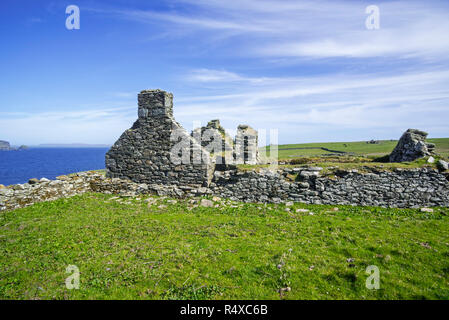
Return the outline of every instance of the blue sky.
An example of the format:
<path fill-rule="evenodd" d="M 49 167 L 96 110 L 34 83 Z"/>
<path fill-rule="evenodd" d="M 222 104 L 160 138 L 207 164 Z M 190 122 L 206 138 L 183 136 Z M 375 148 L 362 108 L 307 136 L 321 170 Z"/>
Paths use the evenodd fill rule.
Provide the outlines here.
<path fill-rule="evenodd" d="M 449 137 L 449 3 L 445 1 L 345 1 L 337 0 L 309 1 L 251 0 L 83 1 L 7 1 L 0 1 L 0 138 L 13 144 L 68 143 L 113 143 L 125 129 L 130 127 L 137 116 L 137 93 L 143 89 L 160 88 L 174 93 L 174 116 L 188 131 L 196 120 L 204 124 L 210 119 L 219 118 L 225 128 L 234 129 L 239 123 L 247 123 L 257 129 L 279 129 L 279 143 L 293 143 L 321 141 L 349 141 L 398 138 L 406 128 L 417 128 L 428 131 L 431 137 Z M 80 30 L 67 30 L 65 7 L 72 3 L 80 8 Z M 380 30 L 367 30 L 365 7 L 375 4 L 380 8 Z"/>

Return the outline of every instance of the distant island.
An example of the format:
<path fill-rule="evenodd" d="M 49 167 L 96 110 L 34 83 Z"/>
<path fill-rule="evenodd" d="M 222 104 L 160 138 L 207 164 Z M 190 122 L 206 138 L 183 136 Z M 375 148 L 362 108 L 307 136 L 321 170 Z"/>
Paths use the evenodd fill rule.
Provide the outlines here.
<path fill-rule="evenodd" d="M 28 149 L 28 146 L 22 145 L 20 147 L 16 148 L 17 147 L 12 147 L 8 141 L 0 140 L 0 151 L 18 151 Z"/>
<path fill-rule="evenodd" d="M 3 150 L 9 151 L 11 149 L 10 144 L 10 143 L 6 141 L 0 140 L 0 150 L 5 151 Z"/>
<path fill-rule="evenodd" d="M 42 144 L 30 146 L 33 148 L 110 148 L 111 146 L 112 145 L 104 144 L 94 144 L 78 143 L 62 144 L 52 143 L 48 143 L 46 144 Z M 17 151 L 26 150 L 30 148 L 29 146 L 24 145 L 18 146 L 20 147 L 12 146 L 11 146 L 10 142 L 9 142 L 5 140 L 0 140 L 0 151 Z"/>
<path fill-rule="evenodd" d="M 47 144 L 41 144 L 36 147 L 43 148 L 107 148 L 111 147 L 111 145 L 103 144 L 90 144 L 80 143 L 62 144 L 51 143 Z"/>

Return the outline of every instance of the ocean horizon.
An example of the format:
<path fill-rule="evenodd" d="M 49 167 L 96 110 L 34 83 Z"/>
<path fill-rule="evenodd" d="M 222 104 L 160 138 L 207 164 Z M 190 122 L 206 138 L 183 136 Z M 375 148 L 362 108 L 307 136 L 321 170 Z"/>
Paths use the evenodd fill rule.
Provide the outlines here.
<path fill-rule="evenodd" d="M 83 171 L 104 169 L 105 165 L 104 161 L 105 155 L 109 148 L 103 147 L 63 147 L 59 148 L 55 147 L 33 147 L 28 149 L 19 151 L 0 151 L 0 184 L 6 185 L 27 183 L 29 179 L 33 178 L 42 179 L 40 178 L 54 179 L 58 176 Z"/>

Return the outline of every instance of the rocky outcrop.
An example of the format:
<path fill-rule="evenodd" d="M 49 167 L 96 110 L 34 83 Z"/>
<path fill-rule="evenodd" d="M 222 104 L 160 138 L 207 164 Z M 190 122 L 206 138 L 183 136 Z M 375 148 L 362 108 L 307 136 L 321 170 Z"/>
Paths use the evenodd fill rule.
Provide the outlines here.
<path fill-rule="evenodd" d="M 413 161 L 420 158 L 431 155 L 436 145 L 429 143 L 425 142 L 428 133 L 415 129 L 408 129 L 401 137 L 392 153 L 390 154 L 389 159 L 390 162 L 400 162 Z"/>
<path fill-rule="evenodd" d="M 191 137 L 173 117 L 173 94 L 160 90 L 144 90 L 138 96 L 138 120 L 133 124 L 132 128 L 125 131 L 106 154 L 106 168 L 108 177 L 127 179 L 139 183 L 167 184 L 172 185 L 195 186 L 208 185 L 212 178 L 214 163 L 209 154 L 196 140 Z"/>
<path fill-rule="evenodd" d="M 0 140 L 0 151 L 8 151 L 12 150 L 9 142 L 8 141 Z"/>
<path fill-rule="evenodd" d="M 12 147 L 8 141 L 0 140 L 0 151 L 20 151 L 29 149 L 29 147 L 24 145 L 22 145 L 18 148 L 14 147 Z"/>

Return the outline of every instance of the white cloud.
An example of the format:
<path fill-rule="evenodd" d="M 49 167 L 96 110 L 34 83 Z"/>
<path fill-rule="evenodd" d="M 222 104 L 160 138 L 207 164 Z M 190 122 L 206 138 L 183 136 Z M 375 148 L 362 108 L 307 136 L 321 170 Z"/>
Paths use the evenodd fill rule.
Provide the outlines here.
<path fill-rule="evenodd" d="M 191 74 L 188 78 L 191 80 L 205 82 L 212 82 L 210 81 L 216 82 L 218 81 L 222 82 L 227 81 L 225 82 L 234 81 L 242 81 L 246 79 L 244 79 L 235 73 L 223 70 L 197 69 L 199 70 L 193 70 Z"/>
<path fill-rule="evenodd" d="M 445 58 L 449 50 L 449 37 L 445 36 L 449 27 L 449 15 L 445 16 L 441 15 L 435 15 L 430 18 L 423 19 L 417 21 L 413 19 L 401 25 L 389 28 L 387 27 L 377 30 L 341 30 L 339 35 L 322 37 L 318 36 L 316 40 L 306 41 L 297 41 L 292 39 L 289 41 L 283 41 L 274 46 L 270 46 L 258 48 L 254 50 L 262 55 L 275 56 L 288 56 L 293 57 L 297 56 L 321 58 L 332 57 L 350 57 L 354 58 L 379 57 L 401 57 L 408 58 L 412 57 L 425 58 Z"/>
<path fill-rule="evenodd" d="M 424 70 L 397 75 L 376 73 L 368 75 L 347 74 L 307 77 L 252 77 L 225 70 L 199 69 L 185 75 L 190 84 L 200 87 L 204 85 L 211 86 L 212 90 L 190 96 L 175 93 L 175 117 L 187 130 L 191 130 L 193 121 L 200 121 L 205 125 L 209 119 L 219 118 L 226 129 L 231 130 L 241 123 L 247 123 L 258 129 L 279 129 L 280 143 L 310 142 L 314 141 L 384 139 L 397 138 L 406 128 L 413 127 L 429 131 L 431 136 L 449 136 L 449 129 L 446 123 L 449 116 L 449 70 L 430 71 Z M 137 105 L 114 108 L 99 108 L 82 111 L 29 113 L 0 113 L 0 136 L 16 144 L 34 144 L 49 142 L 113 143 L 125 129 L 129 128 L 136 119 Z M 216 89 L 222 93 L 216 96 Z"/>
<path fill-rule="evenodd" d="M 273 57 L 307 57 L 312 58 L 345 57 L 415 57 L 431 59 L 446 59 L 449 49 L 449 38 L 446 33 L 449 28 L 449 10 L 446 4 L 434 1 L 431 6 L 418 1 L 376 1 L 380 9 L 381 28 L 377 30 L 367 30 L 365 26 L 366 15 L 365 8 L 372 3 L 337 0 L 306 1 L 252 0 L 239 1 L 238 5 L 230 1 L 206 0 L 177 0 L 174 4 L 185 3 L 191 6 L 191 10 L 179 11 L 175 9 L 165 12 L 142 10 L 114 9 L 105 11 L 127 19 L 154 24 L 163 21 L 167 30 L 183 31 L 178 35 L 184 36 L 188 33 L 194 34 L 201 32 L 200 40 L 205 41 L 205 45 L 214 39 L 228 37 L 244 37 L 247 41 L 234 48 L 243 55 Z"/>
<path fill-rule="evenodd" d="M 349 75 L 340 74 L 315 77 L 258 78 L 243 76 L 229 71 L 230 77 L 221 77 L 222 81 L 208 82 L 208 86 L 214 85 L 214 88 L 222 88 L 223 95 L 206 95 L 190 97 L 180 97 L 176 102 L 175 114 L 187 127 L 193 120 L 200 120 L 204 123 L 213 118 L 220 118 L 224 123 L 226 128 L 233 128 L 242 122 L 247 122 L 258 128 L 277 128 L 281 131 L 280 138 L 282 142 L 309 141 L 316 141 L 317 137 L 332 139 L 334 130 L 343 130 L 354 133 L 352 139 L 385 138 L 397 138 L 402 131 L 413 126 L 427 130 L 433 135 L 449 135 L 449 128 L 443 129 L 449 114 L 449 70 L 432 71 L 424 70 L 397 75 L 376 73 L 368 75 L 353 74 Z M 198 78 L 198 86 L 203 84 L 202 77 Z M 207 70 L 205 74 L 214 74 L 214 70 Z M 300 132 L 307 127 L 307 136 Z"/>

